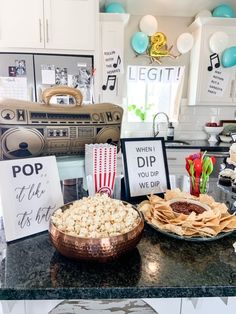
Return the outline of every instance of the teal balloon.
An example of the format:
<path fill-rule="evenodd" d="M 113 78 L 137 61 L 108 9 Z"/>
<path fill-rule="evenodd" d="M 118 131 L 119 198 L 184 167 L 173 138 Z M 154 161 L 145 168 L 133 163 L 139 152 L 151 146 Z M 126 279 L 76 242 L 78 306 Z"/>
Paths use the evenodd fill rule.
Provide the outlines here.
<path fill-rule="evenodd" d="M 145 33 L 141 32 L 137 32 L 132 36 L 131 41 L 131 45 L 133 49 L 136 53 L 141 54 L 145 52 L 148 47 L 149 43 L 149 39 L 147 35 Z"/>
<path fill-rule="evenodd" d="M 105 12 L 108 13 L 125 13 L 125 10 L 122 4 L 117 2 L 113 2 L 109 4 L 105 7 Z"/>
<path fill-rule="evenodd" d="M 231 6 L 230 6 L 226 4 L 223 4 L 218 6 L 213 10 L 212 15 L 214 17 L 218 17 L 233 18 L 235 17 L 235 13 Z"/>
<path fill-rule="evenodd" d="M 236 46 L 231 46 L 233 47 L 230 47 L 224 50 L 221 57 L 221 63 L 223 66 L 224 67 L 231 67 L 235 65 L 236 65 Z"/>

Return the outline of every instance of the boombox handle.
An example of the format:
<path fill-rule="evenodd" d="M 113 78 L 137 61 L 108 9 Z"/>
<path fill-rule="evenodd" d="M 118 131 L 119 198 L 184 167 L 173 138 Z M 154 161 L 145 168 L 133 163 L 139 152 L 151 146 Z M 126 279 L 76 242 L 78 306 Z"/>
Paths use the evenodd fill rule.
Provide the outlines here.
<path fill-rule="evenodd" d="M 83 97 L 81 92 L 77 89 L 71 87 L 65 86 L 53 86 L 55 87 L 48 88 L 44 90 L 42 94 L 42 98 L 43 102 L 47 105 L 50 105 L 50 100 L 52 96 L 59 95 L 69 95 L 75 98 L 76 105 L 81 106 L 83 101 Z"/>

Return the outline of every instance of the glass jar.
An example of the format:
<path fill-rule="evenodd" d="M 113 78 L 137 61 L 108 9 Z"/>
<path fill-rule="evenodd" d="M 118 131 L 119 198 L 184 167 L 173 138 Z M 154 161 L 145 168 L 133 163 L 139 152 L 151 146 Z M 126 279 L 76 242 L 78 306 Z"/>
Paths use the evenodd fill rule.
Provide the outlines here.
<path fill-rule="evenodd" d="M 204 179 L 200 177 L 194 177 L 196 178 L 190 177 L 190 194 L 195 196 L 197 197 L 201 194 L 206 194 L 208 192 L 209 186 L 209 177 L 205 177 Z"/>

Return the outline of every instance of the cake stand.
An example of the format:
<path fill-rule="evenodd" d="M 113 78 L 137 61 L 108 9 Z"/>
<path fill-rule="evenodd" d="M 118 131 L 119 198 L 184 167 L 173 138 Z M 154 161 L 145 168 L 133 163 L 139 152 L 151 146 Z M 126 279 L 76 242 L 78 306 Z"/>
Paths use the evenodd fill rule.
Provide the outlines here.
<path fill-rule="evenodd" d="M 224 127 L 223 126 L 211 127 L 205 126 L 205 131 L 209 136 L 208 141 L 211 142 L 216 142 L 218 141 L 217 136 L 218 135 L 222 132 Z"/>

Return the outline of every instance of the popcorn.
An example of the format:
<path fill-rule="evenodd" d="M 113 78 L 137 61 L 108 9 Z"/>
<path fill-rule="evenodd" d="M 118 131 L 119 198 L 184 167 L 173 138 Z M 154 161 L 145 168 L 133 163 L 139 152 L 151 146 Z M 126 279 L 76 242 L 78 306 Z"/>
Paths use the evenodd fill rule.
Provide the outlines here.
<path fill-rule="evenodd" d="M 87 198 L 83 198 L 74 202 L 69 208 L 62 212 L 61 208 L 55 211 L 51 218 L 55 226 L 61 231 L 73 236 L 88 238 L 96 238 L 116 236 L 126 233 L 134 229 L 139 224 L 141 219 L 137 211 L 133 209 L 132 204 L 125 204 L 121 201 L 112 199 L 105 194 L 100 195 L 95 193 L 95 196 L 91 196 Z"/>

